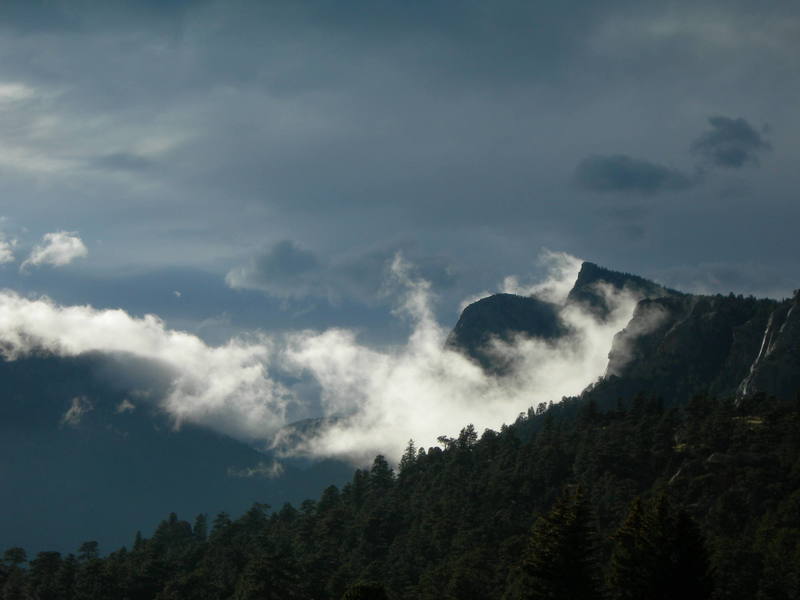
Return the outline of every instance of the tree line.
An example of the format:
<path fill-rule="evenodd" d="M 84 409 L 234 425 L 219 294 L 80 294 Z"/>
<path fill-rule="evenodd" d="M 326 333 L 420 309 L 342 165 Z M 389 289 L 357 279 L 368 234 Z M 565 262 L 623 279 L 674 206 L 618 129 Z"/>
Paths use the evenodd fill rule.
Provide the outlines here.
<path fill-rule="evenodd" d="M 137 534 L 130 545 L 102 556 L 96 543 L 86 542 L 72 555 L 44 551 L 29 559 L 21 548 L 7 549 L 0 564 L 0 598 L 50 600 L 213 600 L 382 598 L 395 599 L 653 599 L 668 598 L 786 600 L 800 597 L 800 398 L 785 400 L 760 396 L 739 400 L 698 396 L 681 406 L 667 406 L 658 398 L 639 395 L 610 407 L 598 407 L 588 396 L 530 410 L 499 431 L 464 428 L 456 438 L 441 437 L 439 446 L 418 449 L 412 440 L 395 468 L 379 455 L 369 469 L 359 469 L 342 489 L 330 485 L 317 499 L 273 509 L 258 503 L 240 517 L 199 515 L 190 522 L 172 514 L 148 537 Z"/>

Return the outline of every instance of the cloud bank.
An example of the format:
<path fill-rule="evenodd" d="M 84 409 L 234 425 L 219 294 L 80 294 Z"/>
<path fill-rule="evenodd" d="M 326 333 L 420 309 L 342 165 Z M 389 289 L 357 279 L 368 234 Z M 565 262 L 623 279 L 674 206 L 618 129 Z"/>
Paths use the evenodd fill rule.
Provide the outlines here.
<path fill-rule="evenodd" d="M 310 377 L 319 387 L 318 409 L 323 417 L 338 417 L 324 421 L 312 436 L 303 438 L 287 452 L 315 457 L 336 456 L 361 464 L 379 452 L 397 458 L 410 437 L 426 446 L 472 422 L 477 429 L 498 428 L 532 405 L 576 394 L 604 373 L 613 337 L 630 319 L 636 300 L 627 294 L 600 289 L 613 311 L 602 324 L 578 305 L 564 302 L 580 261 L 563 253 L 548 253 L 545 258 L 550 266 L 548 281 L 530 285 L 528 290 L 560 303 L 560 317 L 573 333 L 555 342 L 519 337 L 508 342 L 494 341 L 491 351 L 512 367 L 502 377 L 488 374 L 469 358 L 444 345 L 450 329 L 437 322 L 433 309 L 435 298 L 429 282 L 415 276 L 413 267 L 397 256 L 391 266 L 391 276 L 401 292 L 395 312 L 411 326 L 406 342 L 387 348 L 374 348 L 360 342 L 355 331 L 334 328 L 323 331 L 298 331 L 276 338 L 254 333 L 249 339 L 235 339 L 215 348 L 188 333 L 171 330 L 152 314 L 138 319 L 120 310 L 99 310 L 86 306 L 59 306 L 46 298 L 28 299 L 9 291 L 0 292 L 0 352 L 8 361 L 32 352 L 48 352 L 67 357 L 92 351 L 155 361 L 170 375 L 168 389 L 157 402 L 179 425 L 185 421 L 205 426 L 247 441 L 263 443 L 286 425 L 287 408 L 309 401 L 281 381 L 283 376 Z M 149 390 L 139 390 L 139 397 L 146 397 Z"/>
<path fill-rule="evenodd" d="M 161 402 L 162 408 L 172 415 L 178 425 L 184 421 L 203 425 L 239 438 L 252 439 L 268 435 L 283 423 L 283 410 L 287 402 L 282 389 L 267 375 L 266 368 L 270 354 L 269 340 L 259 338 L 252 341 L 234 339 L 219 347 L 210 347 L 194 335 L 167 329 L 162 321 L 150 314 L 138 319 L 120 310 L 98 310 L 88 306 L 60 306 L 46 298 L 28 299 L 4 290 L 0 295 L 0 355 L 8 361 L 36 352 L 46 352 L 61 356 L 75 356 L 90 352 L 118 355 L 131 356 L 154 361 L 169 371 L 171 383 Z M 141 397 L 147 397 L 149 390 L 139 390 Z"/>

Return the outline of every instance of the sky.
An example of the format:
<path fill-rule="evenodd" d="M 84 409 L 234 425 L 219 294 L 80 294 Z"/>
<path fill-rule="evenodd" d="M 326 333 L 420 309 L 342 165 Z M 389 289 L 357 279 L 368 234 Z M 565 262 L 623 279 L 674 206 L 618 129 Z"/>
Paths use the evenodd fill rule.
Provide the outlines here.
<path fill-rule="evenodd" d="M 114 2 L 11 0 L 0 5 L 0 283 L 6 307 L 46 295 L 56 307 L 82 307 L 135 320 L 156 314 L 155 328 L 191 335 L 209 348 L 224 346 L 232 336 L 296 336 L 305 331 L 348 331 L 379 349 L 399 344 L 408 349 L 420 320 L 400 318 L 408 291 L 424 280 L 432 319 L 444 332 L 456 322 L 463 301 L 503 289 L 510 276 L 523 287 L 549 276 L 542 252 L 562 252 L 687 291 L 785 297 L 800 286 L 797 234 L 800 179 L 800 6 L 790 1 L 629 2 L 413 1 L 160 1 Z M 409 284 L 396 291 L 398 256 Z"/>

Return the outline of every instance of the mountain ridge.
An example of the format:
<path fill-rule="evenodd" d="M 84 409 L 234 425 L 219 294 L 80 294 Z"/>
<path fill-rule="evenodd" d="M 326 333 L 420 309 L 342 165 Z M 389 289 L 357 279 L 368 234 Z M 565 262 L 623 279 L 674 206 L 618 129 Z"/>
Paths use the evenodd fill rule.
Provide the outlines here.
<path fill-rule="evenodd" d="M 607 291 L 624 292 L 638 298 L 630 322 L 614 336 L 605 375 L 583 392 L 607 404 L 619 397 L 646 391 L 683 401 L 696 393 L 745 396 L 760 393 L 785 397 L 797 392 L 800 384 L 800 290 L 791 298 L 782 301 L 732 295 L 699 295 L 678 291 L 638 276 L 611 270 L 585 261 L 562 306 L 579 305 L 600 321 L 607 319 L 611 311 Z M 558 305 L 533 297 L 517 296 L 513 306 L 505 298 L 509 295 L 495 294 L 471 304 L 464 309 L 447 343 L 474 360 L 490 373 L 503 373 L 506 365 L 496 363 L 491 351 L 492 339 L 507 341 L 517 335 L 553 342 L 570 333 L 560 317 Z"/>

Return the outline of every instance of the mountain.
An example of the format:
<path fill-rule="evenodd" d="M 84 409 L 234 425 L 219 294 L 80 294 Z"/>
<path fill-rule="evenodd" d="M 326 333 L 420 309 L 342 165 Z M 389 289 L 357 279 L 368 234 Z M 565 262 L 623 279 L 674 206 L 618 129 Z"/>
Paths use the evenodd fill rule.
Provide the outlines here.
<path fill-rule="evenodd" d="M 590 311 L 599 319 L 604 319 L 609 315 L 610 309 L 608 302 L 607 290 L 618 292 L 625 291 L 637 299 L 645 299 L 682 296 L 683 294 L 636 275 L 614 271 L 589 262 L 583 262 L 577 278 L 567 297 L 566 304 L 579 304 Z"/>
<path fill-rule="evenodd" d="M 721 396 L 749 396 L 760 394 L 789 398 L 800 391 L 800 347 L 799 298 L 797 294 L 791 299 L 780 301 L 732 296 L 704 296 L 688 295 L 644 300 L 639 303 L 629 324 L 616 336 L 610 352 L 606 377 L 589 391 L 597 401 L 606 402 L 643 391 L 660 396 L 669 402 L 679 402 L 699 393 Z"/>
<path fill-rule="evenodd" d="M 370 469 L 356 470 L 342 487 L 328 486 L 322 493 L 271 486 L 302 484 L 307 474 L 289 464 L 281 479 L 249 477 L 274 471 L 273 458 L 227 438 L 189 427 L 177 433 L 145 401 L 125 402 L 132 394 L 103 357 L 36 357 L 0 365 L 3 454 L 18 459 L 3 465 L 4 507 L 12 506 L 16 518 L 0 512 L 5 546 L 15 545 L 14 518 L 25 520 L 23 530 L 45 532 L 78 514 L 82 531 L 99 531 L 156 497 L 186 518 L 213 505 L 305 493 L 317 499 L 273 510 L 257 504 L 237 519 L 218 514 L 209 532 L 173 514 L 132 545 L 101 559 L 86 545 L 77 558 L 42 552 L 28 564 L 11 548 L 0 563 L 2 597 L 162 599 L 290 598 L 499 599 L 545 598 L 671 598 L 785 600 L 800 595 L 800 291 L 788 300 L 683 294 L 643 279 L 585 263 L 572 291 L 561 304 L 506 294 L 484 299 L 466 307 L 448 342 L 498 375 L 504 369 L 485 348 L 492 340 L 524 335 L 555 342 L 571 333 L 560 316 L 563 310 L 580 304 L 600 321 L 608 319 L 614 294 L 622 291 L 638 299 L 630 321 L 614 336 L 605 376 L 576 397 L 530 409 L 498 432 L 465 426 L 457 438 L 440 437 L 441 447 L 407 448 L 396 474 L 383 456 L 377 456 Z M 281 436 L 289 443 L 325 425 L 325 420 L 311 419 L 287 427 Z M 107 482 L 103 489 L 87 487 L 92 478 Z M 157 382 L 161 374 L 150 368 L 149 377 Z M 162 508 L 151 527 L 168 511 Z"/>
<path fill-rule="evenodd" d="M 202 513 L 242 513 L 256 501 L 280 506 L 286 502 L 298 502 L 349 476 L 350 466 L 334 461 L 310 463 L 299 460 L 280 460 L 232 438 L 186 424 L 177 431 L 170 419 L 128 386 L 123 373 L 108 356 L 89 354 L 72 358 L 41 356 L 0 362 L 0 464 L 0 537 L 5 545 L 19 545 L 31 550 L 73 550 L 86 539 L 99 540 L 102 548 L 111 549 L 130 542 L 137 529 L 147 530 L 172 509 L 190 517 Z M 144 368 L 138 368 L 140 385 Z"/>
<path fill-rule="evenodd" d="M 779 304 L 771 313 L 767 321 L 756 358 L 751 364 L 748 374 L 742 381 L 737 391 L 740 396 L 760 392 L 781 397 L 789 397 L 800 389 L 800 290 L 796 290 L 793 299 Z"/>
<path fill-rule="evenodd" d="M 475 360 L 488 371 L 502 374 L 508 366 L 498 362 L 498 358 L 491 348 L 491 342 L 495 339 L 507 342 L 518 336 L 554 341 L 571 334 L 570 328 L 561 317 L 561 310 L 566 307 L 578 305 L 601 321 L 609 316 L 611 310 L 609 294 L 624 292 L 637 299 L 672 297 L 683 297 L 681 293 L 635 275 L 613 271 L 585 261 L 573 286 L 562 305 L 532 296 L 524 296 L 502 293 L 483 298 L 467 306 L 462 312 L 459 319 L 447 340 L 448 347 L 457 349 Z"/>
<path fill-rule="evenodd" d="M 498 364 L 498 359 L 491 351 L 491 340 L 498 339 L 508 342 L 516 335 L 552 340 L 560 338 L 568 332 L 568 328 L 559 315 L 559 307 L 555 304 L 535 298 L 509 294 L 496 294 L 471 304 L 465 308 L 447 340 L 447 346 L 461 350 L 476 360 L 486 369 L 501 373 L 506 366 Z"/>
<path fill-rule="evenodd" d="M 480 435 L 469 425 L 442 447 L 408 448 L 396 473 L 380 455 L 369 469 L 357 470 L 343 487 L 330 486 L 312 500 L 273 511 L 256 505 L 236 520 L 218 515 L 207 529 L 170 514 L 149 534 L 101 559 L 87 546 L 75 557 L 42 552 L 27 564 L 10 548 L 0 566 L 0 585 L 6 598 L 174 600 L 390 598 L 394 600 L 520 600 L 532 598 L 622 598 L 722 600 L 785 600 L 797 598 L 800 564 L 800 404 L 796 400 L 695 397 L 691 402 L 669 407 L 656 399 L 637 395 L 604 412 L 582 398 L 569 399 L 542 410 L 521 415 L 514 423 Z"/>
<path fill-rule="evenodd" d="M 554 341 L 571 333 L 559 314 L 564 307 L 579 305 L 602 321 L 610 315 L 609 297 L 623 291 L 638 300 L 631 321 L 614 337 L 605 376 L 583 393 L 605 406 L 612 406 L 617 398 L 630 397 L 640 392 L 658 395 L 670 403 L 683 402 L 698 392 L 722 396 L 763 394 L 789 398 L 800 389 L 800 295 L 781 301 L 731 295 L 698 295 L 679 292 L 638 276 L 610 270 L 584 261 L 574 285 L 561 306 L 537 298 L 498 294 L 479 300 L 465 308 L 447 342 L 475 360 L 490 372 L 502 374 L 508 366 L 490 351 L 493 338 L 508 341 L 518 335 Z"/>

